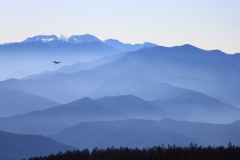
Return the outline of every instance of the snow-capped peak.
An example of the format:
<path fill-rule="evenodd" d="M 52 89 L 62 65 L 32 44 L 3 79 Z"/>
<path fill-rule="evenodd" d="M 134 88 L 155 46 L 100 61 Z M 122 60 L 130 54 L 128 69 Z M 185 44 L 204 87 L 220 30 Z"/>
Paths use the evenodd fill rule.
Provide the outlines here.
<path fill-rule="evenodd" d="M 52 38 L 48 39 L 42 39 L 42 41 L 47 42 L 55 40 L 57 38 Z"/>
<path fill-rule="evenodd" d="M 71 42 L 76 43 L 80 43 L 91 42 L 96 41 L 100 42 L 101 40 L 94 36 L 89 34 L 84 34 L 86 35 L 73 35 L 68 38 L 68 41 Z"/>
<path fill-rule="evenodd" d="M 69 37 L 67 36 L 62 35 L 58 37 L 58 40 L 68 41 Z"/>
<path fill-rule="evenodd" d="M 25 40 L 22 42 L 32 42 L 41 40 L 45 42 L 48 40 L 55 39 L 58 37 L 55 35 L 36 35 L 38 36 L 29 37 Z"/>
<path fill-rule="evenodd" d="M 89 34 L 84 34 L 86 35 L 78 35 L 66 36 L 62 35 L 57 37 L 56 35 L 39 35 L 27 38 L 27 39 L 22 42 L 29 42 L 40 41 L 47 42 L 51 41 L 56 40 L 64 41 L 74 43 L 80 43 L 91 42 L 96 41 L 101 42 L 101 40 L 94 36 Z"/>

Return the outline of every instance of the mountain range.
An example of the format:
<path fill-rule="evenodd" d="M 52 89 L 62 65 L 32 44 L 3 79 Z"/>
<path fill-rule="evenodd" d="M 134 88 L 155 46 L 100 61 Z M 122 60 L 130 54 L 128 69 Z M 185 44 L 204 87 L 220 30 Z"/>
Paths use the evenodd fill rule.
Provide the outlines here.
<path fill-rule="evenodd" d="M 8 140 L 3 137 L 0 152 L 5 153 L 4 148 L 10 147 L 9 151 L 21 151 L 17 153 L 1 154 L 7 159 L 16 159 L 20 153 L 30 151 L 35 155 L 42 153 L 50 154 L 60 149 L 52 141 L 44 144 L 34 140 L 37 144 L 33 143 L 31 139 L 36 138 L 44 142 L 44 135 L 62 143 L 74 146 L 79 149 L 99 147 L 100 148 L 125 146 L 130 147 L 151 147 L 155 145 L 188 145 L 192 142 L 201 145 L 227 145 L 230 140 L 235 145 L 240 145 L 238 136 L 240 115 L 240 73 L 240 53 L 230 55 L 217 50 L 204 50 L 188 44 L 180 46 L 166 47 L 146 42 L 142 44 L 126 44 L 114 39 L 110 39 L 103 41 L 91 34 L 69 36 L 41 35 L 30 37 L 21 42 L 4 44 L 0 45 L 0 80 L 0 131 L 0 135 L 24 140 L 28 146 L 27 151 L 22 151 L 26 148 L 17 149 L 19 140 Z M 41 144 L 39 152 L 31 151 L 31 146 Z M 64 62 L 59 64 L 51 63 L 55 60 Z M 49 150 L 47 146 L 53 146 Z"/>
<path fill-rule="evenodd" d="M 83 35 L 74 35 L 69 37 L 63 36 L 58 37 L 54 35 L 41 35 L 30 37 L 25 40 L 21 42 L 10 43 L 2 44 L 0 46 L 0 57 L 1 61 L 0 66 L 1 70 L 0 80 L 11 78 L 21 78 L 28 75 L 33 74 L 39 73 L 48 70 L 56 70 L 59 66 L 54 65 L 51 61 L 63 61 L 65 65 L 69 65 L 78 62 L 90 61 L 96 59 L 109 55 L 113 55 L 121 52 L 131 50 L 135 50 L 144 47 L 150 47 L 156 45 L 151 43 L 137 44 L 137 47 L 133 47 L 136 45 L 126 44 L 118 41 L 118 45 L 116 43 L 112 43 L 113 39 L 105 41 L 101 41 L 101 40 L 94 36 L 89 34 Z M 122 46 L 120 50 L 117 46 L 120 44 Z"/>
<path fill-rule="evenodd" d="M 239 54 L 229 55 L 217 50 L 211 51 L 206 51 L 190 45 L 183 45 L 185 46 L 173 47 L 159 47 L 146 48 L 121 54 L 106 63 L 97 63 L 100 65 L 91 65 L 95 62 L 84 63 L 86 67 L 88 63 L 91 68 L 78 69 L 81 65 L 75 68 L 75 72 L 64 71 L 62 69 L 46 74 L 42 74 L 23 79 L 23 80 L 10 79 L 0 83 L 0 87 L 8 89 L 13 89 L 44 97 L 60 103 L 66 103 L 83 97 L 100 98 L 107 95 L 110 96 L 129 94 L 136 95 L 147 100 L 154 100 L 144 94 L 146 88 L 152 88 L 160 83 L 166 83 L 178 87 L 203 93 L 224 102 L 238 107 L 240 104 L 240 99 L 236 96 L 240 94 L 240 75 L 238 74 L 240 67 L 238 63 L 240 59 Z M 141 92 L 141 87 L 145 87 L 144 92 Z M 68 66 L 69 69 L 74 67 Z M 43 89 L 47 87 L 47 91 Z"/>
<path fill-rule="evenodd" d="M 109 96 L 95 100 L 88 98 L 83 98 L 66 104 L 53 107 L 43 110 L 34 111 L 27 113 L 10 117 L 0 118 L 0 130 L 5 131 L 22 134 L 28 134 L 47 135 L 56 133 L 66 128 L 77 124 L 81 122 L 106 121 L 110 121 L 131 119 L 160 120 L 165 118 L 169 118 L 177 120 L 184 120 L 196 122 L 226 123 L 230 123 L 239 119 L 240 115 L 240 109 L 208 97 L 208 103 L 205 99 L 207 99 L 202 94 L 200 99 L 196 93 L 195 99 L 191 97 L 189 98 L 186 97 L 180 101 L 176 99 L 164 101 L 163 100 L 147 101 L 132 95 L 111 97 Z M 203 96 L 205 101 L 198 104 L 197 102 L 202 100 Z"/>

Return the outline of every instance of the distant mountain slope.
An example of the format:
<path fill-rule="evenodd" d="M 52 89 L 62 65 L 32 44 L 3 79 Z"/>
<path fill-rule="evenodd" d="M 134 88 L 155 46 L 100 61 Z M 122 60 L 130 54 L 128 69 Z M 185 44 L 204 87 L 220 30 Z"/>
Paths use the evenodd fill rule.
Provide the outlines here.
<path fill-rule="evenodd" d="M 61 143 L 55 141 L 49 138 L 41 136 L 35 135 L 20 135 L 6 132 L 0 131 L 0 160 L 11 160 L 26 159 L 31 157 L 40 156 L 46 156 L 51 154 L 55 154 L 61 152 L 59 151 L 64 152 L 68 150 L 73 150 L 76 148 L 69 146 L 65 145 Z"/>
<path fill-rule="evenodd" d="M 54 102 L 45 98 L 28 94 L 25 93 L 20 91 L 3 89 L 0 88 L 0 108 L 1 112 L 0 113 L 0 117 L 4 117 L 11 116 L 19 114 L 21 114 L 36 110 L 41 110 L 49 108 L 60 104 L 55 102 Z"/>
<path fill-rule="evenodd" d="M 197 92 L 193 90 L 189 90 L 163 83 L 154 84 L 148 81 L 144 80 L 129 80 L 128 77 L 122 78 L 124 77 L 108 81 L 94 92 L 92 95 L 96 97 L 100 97 L 106 95 L 112 95 L 116 96 L 120 94 L 122 95 L 131 94 L 142 98 L 149 101 L 153 101 L 154 100 L 153 104 L 160 107 L 164 112 L 168 114 L 168 118 L 182 120 L 195 121 L 217 123 L 228 123 L 239 119 L 240 115 L 240 109 L 216 99 L 209 96 L 200 92 Z M 116 102 L 117 105 L 122 103 Z M 131 104 L 129 101 L 129 105 Z"/>
<path fill-rule="evenodd" d="M 240 85 L 232 83 L 226 80 L 221 79 L 211 80 L 212 81 L 207 80 L 203 80 L 196 78 L 191 78 L 189 79 L 185 77 L 175 77 L 174 79 L 170 80 L 169 79 L 169 83 L 173 84 L 173 85 L 188 89 L 193 90 L 204 93 L 220 100 L 238 107 L 239 109 L 240 107 L 240 100 L 238 97 L 238 96 L 240 93 Z M 238 73 L 234 73 L 233 75 L 237 74 Z"/>
<path fill-rule="evenodd" d="M 118 147 L 145 148 L 154 146 L 158 146 L 163 144 L 167 147 L 168 144 L 171 145 L 175 144 L 181 146 L 188 146 L 191 142 L 200 145 L 208 146 L 209 145 L 213 145 L 217 146 L 221 145 L 225 146 L 231 141 L 235 145 L 240 145 L 240 141 L 237 134 L 240 130 L 239 121 L 231 124 L 225 125 L 216 124 L 198 123 L 182 121 L 176 121 L 166 119 L 159 121 L 135 120 L 112 121 L 100 122 L 83 122 L 76 125 L 68 128 L 56 134 L 49 136 L 52 138 L 66 144 L 71 144 L 71 145 L 81 149 L 88 148 L 93 149 L 94 147 L 103 148 L 112 147 L 110 146 Z"/>
<path fill-rule="evenodd" d="M 125 88 L 135 87 L 137 91 L 133 92 L 125 89 L 125 93 L 132 94 L 136 96 L 128 95 L 126 96 L 104 97 L 100 99 L 96 99 L 95 102 L 108 108 L 115 109 L 123 113 L 127 114 L 131 118 L 158 120 L 161 118 L 169 118 L 177 120 L 184 120 L 198 122 L 221 123 L 229 123 L 240 119 L 240 109 L 228 104 L 213 98 L 207 95 L 202 93 L 173 86 L 168 84 L 162 83 L 155 85 L 150 84 L 146 82 L 141 83 L 132 84 Z M 145 101 L 138 97 L 143 97 L 150 101 Z M 104 93 L 108 95 L 105 91 Z"/>
<path fill-rule="evenodd" d="M 123 51 L 133 51 L 137 50 L 141 48 L 148 47 L 155 47 L 159 45 L 157 45 L 152 43 L 146 42 L 142 44 L 133 44 L 135 45 L 123 43 L 118 40 L 114 39 L 106 39 L 108 40 L 103 41 L 107 44 L 114 47 L 115 48 L 116 48 Z"/>
<path fill-rule="evenodd" d="M 169 114 L 172 119 L 185 120 L 199 122 L 223 123 L 227 123 L 238 120 L 240 119 L 240 109 L 228 104 L 201 93 L 184 89 L 179 89 L 171 87 L 173 88 L 166 90 L 165 91 L 165 96 L 163 91 L 161 97 L 159 94 L 159 98 L 151 102 L 157 106 L 160 106 L 163 110 Z"/>
<path fill-rule="evenodd" d="M 107 108 L 116 110 L 128 115 L 129 118 L 136 119 L 149 119 L 154 120 L 152 119 L 158 120 L 169 116 L 166 112 L 159 107 L 156 107 L 145 101 L 144 100 L 132 95 L 127 95 L 125 96 L 121 95 L 123 96 L 110 97 L 106 97 L 99 99 L 95 100 L 96 103 Z"/>
<path fill-rule="evenodd" d="M 78 62 L 74 64 L 70 65 L 65 65 L 56 70 L 52 71 L 46 71 L 38 74 L 32 75 L 23 78 L 21 78 L 25 80 L 28 79 L 39 79 L 37 78 L 46 79 L 52 77 L 57 74 L 60 73 L 74 73 L 79 72 L 85 70 L 89 70 L 101 65 L 106 64 L 104 63 L 109 63 L 116 60 L 122 56 L 126 54 L 127 53 L 121 53 L 114 55 L 110 56 L 106 56 L 102 58 L 95 60 L 87 62 Z"/>
<path fill-rule="evenodd" d="M 83 121 L 88 121 L 111 120 L 116 120 L 129 118 L 125 114 L 115 110 L 106 108 L 97 104 L 92 99 L 88 98 L 84 98 L 67 104 L 54 107 L 44 110 L 39 111 L 35 111 L 28 113 L 11 117 L 5 118 L 0 118 L 0 129 L 4 131 L 8 131 L 16 133 L 37 134 L 45 135 L 57 132 L 65 128 Z"/>
<path fill-rule="evenodd" d="M 185 45 L 181 46 L 173 47 L 166 48 L 168 47 L 159 47 L 161 46 L 150 48 L 144 48 L 130 54 L 125 55 L 122 59 L 134 61 L 138 65 L 144 66 L 153 67 L 160 72 L 160 73 L 164 71 L 169 73 L 170 75 L 177 76 L 194 77 L 199 78 L 205 80 L 211 80 L 224 79 L 235 84 L 239 84 L 238 80 L 240 77 L 238 73 L 240 66 L 238 62 L 240 59 L 240 54 L 229 55 L 217 50 L 209 51 L 203 50 L 190 45 Z"/>

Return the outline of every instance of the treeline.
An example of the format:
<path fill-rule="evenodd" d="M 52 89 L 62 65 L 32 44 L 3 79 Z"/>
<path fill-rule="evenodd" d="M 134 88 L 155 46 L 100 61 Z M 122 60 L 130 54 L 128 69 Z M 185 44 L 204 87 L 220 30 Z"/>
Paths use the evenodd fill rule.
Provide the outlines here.
<path fill-rule="evenodd" d="M 136 148 L 134 149 L 121 147 L 117 148 L 111 147 L 113 148 L 102 149 L 94 148 L 91 152 L 87 149 L 82 150 L 68 151 L 64 153 L 59 152 L 59 153 L 55 155 L 51 155 L 43 157 L 39 157 L 29 158 L 29 160 L 240 160 L 240 148 L 230 144 L 226 147 L 221 146 L 217 147 L 207 146 L 209 147 L 204 147 L 191 144 L 190 143 L 189 147 L 180 147 L 175 145 L 166 147 L 163 146 L 153 147 L 145 149 L 140 149 Z"/>

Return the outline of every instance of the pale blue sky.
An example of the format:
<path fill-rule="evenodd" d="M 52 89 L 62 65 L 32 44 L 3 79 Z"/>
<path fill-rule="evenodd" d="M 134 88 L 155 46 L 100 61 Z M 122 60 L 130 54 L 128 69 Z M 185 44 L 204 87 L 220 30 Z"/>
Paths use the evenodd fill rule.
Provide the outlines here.
<path fill-rule="evenodd" d="M 158 44 L 164 46 L 173 46 L 187 44 L 191 44 L 203 49 L 211 50 L 212 49 L 219 49 L 227 53 L 233 53 L 240 52 L 240 0 L 0 0 L 0 43 L 11 42 L 18 42 L 23 40 L 30 36 L 39 35 L 49 35 L 54 34 L 59 36 L 64 35 L 68 36 L 72 35 L 91 34 L 102 40 L 110 38 L 117 39 L 125 43 L 142 43 L 146 41 Z"/>

